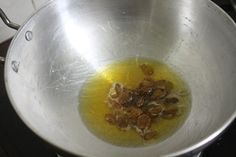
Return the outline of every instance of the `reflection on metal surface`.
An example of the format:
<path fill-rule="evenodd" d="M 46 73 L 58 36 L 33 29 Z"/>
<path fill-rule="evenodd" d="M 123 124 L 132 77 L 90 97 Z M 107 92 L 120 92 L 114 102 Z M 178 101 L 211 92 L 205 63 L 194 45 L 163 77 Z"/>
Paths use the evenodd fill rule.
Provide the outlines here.
<path fill-rule="evenodd" d="M 12 70 L 17 73 L 18 72 L 20 63 L 16 61 L 12 61 L 11 64 Z"/>
<path fill-rule="evenodd" d="M 33 36 L 33 35 L 32 31 L 27 31 L 25 34 L 25 39 L 28 41 L 32 40 Z"/>
<path fill-rule="evenodd" d="M 90 66 L 92 66 L 93 69 L 97 71 L 97 68 L 99 68 L 96 57 L 95 59 L 94 57 L 94 53 L 98 50 L 94 49 L 96 48 L 96 44 L 100 42 L 98 41 L 96 41 L 94 37 L 93 30 L 87 25 L 82 22 L 80 22 L 77 20 L 75 20 L 73 16 L 69 13 L 65 11 L 64 14 L 61 15 L 60 18 L 63 24 L 62 27 L 63 30 L 65 35 L 66 35 L 66 39 L 68 43 L 78 54 L 78 56 Z"/>

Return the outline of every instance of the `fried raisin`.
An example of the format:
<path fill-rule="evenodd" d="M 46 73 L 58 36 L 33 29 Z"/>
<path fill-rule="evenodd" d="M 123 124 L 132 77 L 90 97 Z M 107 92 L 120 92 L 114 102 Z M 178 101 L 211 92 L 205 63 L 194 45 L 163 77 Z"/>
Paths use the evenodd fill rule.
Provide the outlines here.
<path fill-rule="evenodd" d="M 148 76 L 153 75 L 154 71 L 154 69 L 148 64 L 141 64 L 140 67 L 143 73 L 143 74 Z"/>
<path fill-rule="evenodd" d="M 150 131 L 146 132 L 143 136 L 144 139 L 147 140 L 153 139 L 157 134 L 157 131 Z"/>
<path fill-rule="evenodd" d="M 151 124 L 151 119 L 147 114 L 143 114 L 139 116 L 137 120 L 137 127 L 140 129 L 150 128 Z"/>
<path fill-rule="evenodd" d="M 168 94 L 173 88 L 173 83 L 169 81 L 165 80 L 160 80 L 156 81 L 156 84 L 157 88 L 162 89 L 163 89 L 167 90 Z"/>
<path fill-rule="evenodd" d="M 127 128 L 128 126 L 128 117 L 124 115 L 120 116 L 117 116 L 116 118 L 116 122 L 119 128 Z"/>
<path fill-rule="evenodd" d="M 114 125 L 116 123 L 116 119 L 114 115 L 110 114 L 105 114 L 105 119 L 109 124 Z"/>
<path fill-rule="evenodd" d="M 175 97 L 170 97 L 172 98 L 165 98 L 165 102 L 164 100 L 165 104 L 175 104 L 179 102 L 179 99 Z"/>
<path fill-rule="evenodd" d="M 163 107 L 160 105 L 154 106 L 154 105 L 150 107 L 149 107 L 148 111 L 149 115 L 153 117 L 157 116 L 161 114 L 163 110 Z"/>

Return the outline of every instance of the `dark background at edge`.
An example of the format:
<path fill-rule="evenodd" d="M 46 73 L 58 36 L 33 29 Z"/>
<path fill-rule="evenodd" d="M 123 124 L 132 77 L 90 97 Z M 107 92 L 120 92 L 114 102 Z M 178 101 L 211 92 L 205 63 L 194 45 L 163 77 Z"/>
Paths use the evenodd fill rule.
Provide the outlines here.
<path fill-rule="evenodd" d="M 56 157 L 55 149 L 53 149 L 47 144 L 39 138 L 25 126 L 25 125 L 19 118 L 12 107 L 7 96 L 4 84 L 3 75 L 3 70 L 4 66 L 0 63 L 0 157 Z M 220 137 L 212 144 L 205 149 L 202 155 L 204 157 L 219 156 L 223 156 L 232 157 L 236 156 L 236 120 L 235 120 Z M 236 14 L 233 9 L 229 4 L 227 0 L 224 1 L 220 0 L 212 0 L 215 2 L 222 8 L 235 20 L 236 18 Z M 0 55 L 5 56 L 7 50 L 11 40 L 7 40 L 6 42 L 0 44 Z"/>

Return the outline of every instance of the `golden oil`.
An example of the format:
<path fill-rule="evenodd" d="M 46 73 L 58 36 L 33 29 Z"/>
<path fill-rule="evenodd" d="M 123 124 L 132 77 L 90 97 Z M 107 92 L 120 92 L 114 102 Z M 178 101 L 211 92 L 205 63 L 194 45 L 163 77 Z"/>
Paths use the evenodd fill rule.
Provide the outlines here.
<path fill-rule="evenodd" d="M 79 100 L 79 112 L 82 119 L 84 123 L 91 132 L 99 138 L 112 144 L 121 146 L 132 147 L 143 146 L 157 143 L 165 139 L 170 136 L 182 125 L 186 118 L 188 114 L 190 109 L 191 97 L 190 92 L 186 84 L 177 73 L 176 73 L 169 67 L 165 64 L 157 61 L 144 58 L 132 58 L 128 59 L 115 62 L 107 66 L 100 72 L 94 75 L 86 81 L 80 93 Z M 144 79 L 144 75 L 138 66 L 144 63 L 151 65 L 154 69 L 154 73 L 153 78 L 156 80 L 164 79 L 172 82 L 174 86 L 173 92 L 180 93 L 182 94 L 179 104 L 181 108 L 181 114 L 173 119 L 157 119 L 155 123 L 152 124 L 152 129 L 156 130 L 158 134 L 155 139 L 149 140 L 147 141 L 141 138 L 134 130 L 122 131 L 118 129 L 115 125 L 110 125 L 104 118 L 104 114 L 111 112 L 106 103 L 106 100 L 109 90 L 114 82 L 118 82 L 129 88 L 133 88 L 137 87 L 140 82 Z"/>

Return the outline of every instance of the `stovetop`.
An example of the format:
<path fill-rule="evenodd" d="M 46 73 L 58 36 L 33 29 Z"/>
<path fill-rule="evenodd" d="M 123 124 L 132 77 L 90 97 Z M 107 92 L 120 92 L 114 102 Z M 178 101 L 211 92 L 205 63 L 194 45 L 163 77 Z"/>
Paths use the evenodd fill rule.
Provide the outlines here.
<path fill-rule="evenodd" d="M 3 65 L 0 64 L 0 157 L 57 157 L 55 149 L 54 149 L 43 141 L 27 128 L 23 122 L 19 118 L 12 107 L 9 100 L 5 89 L 3 77 Z M 202 152 L 202 157 L 215 157 L 219 156 L 234 157 L 236 156 L 236 119 L 219 138 Z M 212 0 L 216 3 L 222 8 L 236 21 L 236 13 L 228 0 Z M 0 45 L 0 56 L 5 55 L 8 48 L 11 40 L 8 40 Z"/>

